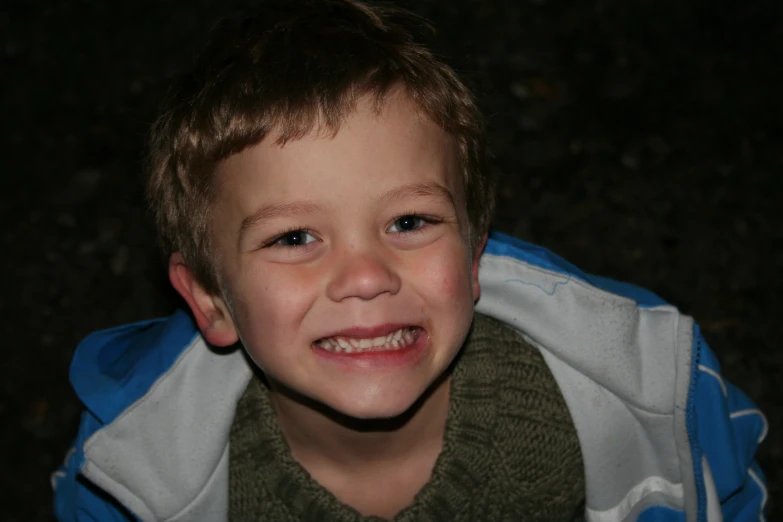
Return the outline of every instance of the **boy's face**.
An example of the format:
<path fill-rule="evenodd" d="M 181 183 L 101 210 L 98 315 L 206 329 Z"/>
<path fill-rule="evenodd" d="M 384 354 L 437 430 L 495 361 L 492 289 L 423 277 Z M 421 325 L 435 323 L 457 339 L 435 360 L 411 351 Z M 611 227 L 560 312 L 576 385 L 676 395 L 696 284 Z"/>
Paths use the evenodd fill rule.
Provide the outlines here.
<path fill-rule="evenodd" d="M 239 338 L 253 359 L 271 380 L 347 415 L 359 418 L 384 418 L 404 413 L 449 366 L 467 335 L 478 293 L 478 253 L 472 256 L 468 243 L 467 220 L 455 144 L 440 128 L 419 113 L 404 95 L 392 94 L 380 114 L 373 113 L 370 97 L 363 97 L 335 136 L 314 133 L 280 147 L 272 137 L 222 162 L 217 171 L 219 194 L 214 211 L 213 234 L 223 295 L 201 300 L 213 303 L 212 310 L 202 310 L 200 325 L 208 340 L 220 345 Z M 378 340 L 398 333 L 400 341 Z"/>

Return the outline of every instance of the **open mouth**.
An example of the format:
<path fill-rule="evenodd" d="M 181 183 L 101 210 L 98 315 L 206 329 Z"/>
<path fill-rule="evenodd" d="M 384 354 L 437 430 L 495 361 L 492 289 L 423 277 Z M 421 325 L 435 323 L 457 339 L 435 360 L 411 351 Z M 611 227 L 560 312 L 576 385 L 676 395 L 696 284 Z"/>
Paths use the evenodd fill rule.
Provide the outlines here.
<path fill-rule="evenodd" d="M 421 327 L 413 326 L 408 326 L 399 329 L 384 336 L 369 338 L 357 338 L 336 336 L 317 340 L 314 344 L 328 352 L 349 354 L 375 352 L 398 351 L 411 346 L 415 343 L 422 331 Z"/>

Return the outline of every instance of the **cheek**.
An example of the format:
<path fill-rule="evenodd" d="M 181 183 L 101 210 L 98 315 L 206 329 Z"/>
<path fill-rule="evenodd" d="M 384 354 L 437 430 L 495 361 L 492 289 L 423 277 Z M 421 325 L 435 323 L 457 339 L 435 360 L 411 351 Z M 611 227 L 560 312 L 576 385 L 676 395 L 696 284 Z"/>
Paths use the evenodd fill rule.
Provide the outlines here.
<path fill-rule="evenodd" d="M 436 288 L 432 289 L 439 295 L 451 300 L 460 301 L 464 299 L 472 297 L 472 285 L 470 265 L 463 259 L 464 255 L 455 254 L 451 256 L 443 256 L 439 258 L 440 262 L 431 264 L 426 277 L 435 284 Z"/>
<path fill-rule="evenodd" d="M 452 277 L 444 276 L 442 279 L 440 284 L 439 293 L 450 298 L 457 299 L 464 295 L 467 287 L 463 278 L 457 277 L 453 277 L 458 274 L 451 274 Z"/>
<path fill-rule="evenodd" d="M 239 324 L 240 334 L 246 344 L 257 345 L 260 339 L 274 339 L 280 342 L 286 337 L 285 332 L 299 332 L 298 324 L 309 308 L 313 298 L 313 289 L 317 288 L 317 283 L 300 270 L 295 274 L 288 270 L 275 270 L 265 266 L 264 270 L 247 271 L 243 277 L 236 282 L 235 305 L 236 320 Z"/>

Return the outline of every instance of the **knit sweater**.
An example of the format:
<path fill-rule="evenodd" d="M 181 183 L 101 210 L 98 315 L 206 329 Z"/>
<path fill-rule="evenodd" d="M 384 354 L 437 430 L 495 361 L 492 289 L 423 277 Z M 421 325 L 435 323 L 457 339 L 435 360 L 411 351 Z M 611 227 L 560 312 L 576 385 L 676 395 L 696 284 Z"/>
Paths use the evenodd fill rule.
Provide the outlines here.
<path fill-rule="evenodd" d="M 398 522 L 421 521 L 571 521 L 581 518 L 585 493 L 583 464 L 576 432 L 567 407 L 557 385 L 540 353 L 515 332 L 494 320 L 477 313 L 471 331 L 453 368 L 449 408 L 442 449 L 429 480 L 419 492 L 412 503 L 393 519 Z M 230 435 L 229 515 L 231 521 L 323 521 L 358 522 L 383 520 L 376 517 L 366 517 L 341 502 L 313 479 L 293 457 L 278 423 L 266 388 L 260 379 L 253 379 L 239 402 Z"/>

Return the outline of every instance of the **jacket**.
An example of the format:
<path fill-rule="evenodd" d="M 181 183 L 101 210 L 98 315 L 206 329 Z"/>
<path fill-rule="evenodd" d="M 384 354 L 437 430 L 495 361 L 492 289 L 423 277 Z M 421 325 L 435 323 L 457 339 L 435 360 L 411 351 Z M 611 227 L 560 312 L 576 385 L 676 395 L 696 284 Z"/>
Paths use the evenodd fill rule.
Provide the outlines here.
<path fill-rule="evenodd" d="M 586 481 L 585 520 L 592 522 L 675 522 L 762 521 L 767 497 L 765 479 L 753 455 L 768 430 L 764 416 L 740 390 L 722 379 L 718 362 L 693 320 L 652 293 L 632 285 L 586 274 L 544 248 L 493 232 L 481 260 L 479 274 L 482 291 L 476 310 L 508 324 L 539 349 L 562 391 L 577 430 L 584 461 Z M 78 346 L 69 377 L 85 408 L 75 442 L 62 467 L 53 474 L 55 516 L 62 521 L 226 521 L 228 510 L 228 438 L 235 407 L 253 373 L 241 350 L 219 354 L 206 344 L 187 314 L 180 311 L 167 318 L 137 323 L 94 333 Z"/>

